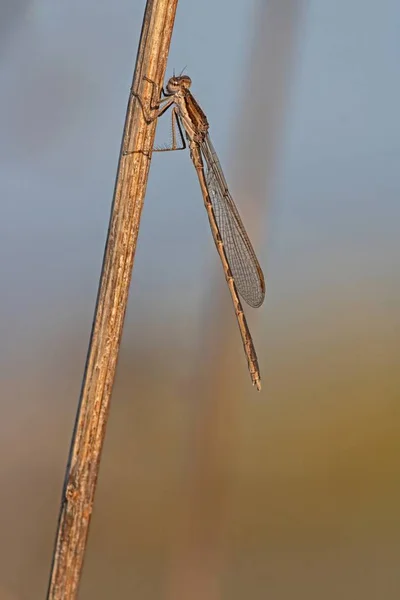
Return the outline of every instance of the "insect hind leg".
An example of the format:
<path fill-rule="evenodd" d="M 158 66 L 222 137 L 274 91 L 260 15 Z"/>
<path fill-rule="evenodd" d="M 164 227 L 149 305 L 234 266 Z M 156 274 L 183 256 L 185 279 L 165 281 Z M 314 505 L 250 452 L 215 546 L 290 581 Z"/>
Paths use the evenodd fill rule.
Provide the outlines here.
<path fill-rule="evenodd" d="M 183 132 L 181 123 L 179 119 L 178 110 L 175 106 L 172 110 L 171 118 L 172 138 L 172 142 L 171 146 L 157 146 L 153 148 L 153 152 L 162 152 L 169 151 L 184 150 L 186 147 L 186 143 Z M 180 145 L 178 145 L 177 140 L 177 133 L 180 139 Z"/>

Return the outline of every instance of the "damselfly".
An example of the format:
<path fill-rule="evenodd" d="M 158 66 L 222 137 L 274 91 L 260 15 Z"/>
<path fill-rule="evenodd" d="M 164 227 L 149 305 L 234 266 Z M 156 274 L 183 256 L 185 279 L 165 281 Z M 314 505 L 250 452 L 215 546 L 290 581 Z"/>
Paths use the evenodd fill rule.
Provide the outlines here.
<path fill-rule="evenodd" d="M 151 108 L 156 114 L 149 115 L 139 97 L 146 120 L 150 122 L 165 113 L 168 109 L 172 107 L 172 147 L 154 148 L 154 151 L 167 151 L 185 149 L 186 145 L 183 133 L 183 128 L 189 145 L 191 158 L 196 169 L 214 241 L 223 266 L 225 276 L 231 295 L 253 385 L 261 390 L 261 379 L 256 352 L 238 294 L 252 307 L 259 307 L 263 302 L 265 294 L 264 276 L 235 204 L 231 196 L 220 164 L 208 134 L 209 126 L 206 116 L 190 92 L 191 80 L 186 74 L 169 79 L 162 98 L 156 88 L 155 84 L 146 78 L 152 85 L 157 97 Z M 180 146 L 177 142 L 177 134 L 180 138 Z"/>

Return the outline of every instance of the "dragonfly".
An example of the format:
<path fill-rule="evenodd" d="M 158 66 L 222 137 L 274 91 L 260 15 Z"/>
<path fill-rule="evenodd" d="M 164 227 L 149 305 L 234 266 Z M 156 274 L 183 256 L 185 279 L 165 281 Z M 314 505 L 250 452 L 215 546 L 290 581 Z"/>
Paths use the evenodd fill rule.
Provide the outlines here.
<path fill-rule="evenodd" d="M 155 102 L 152 98 L 150 108 L 156 112 L 150 116 L 139 96 L 134 95 L 139 99 L 146 121 L 150 122 L 162 116 L 170 108 L 172 112 L 172 143 L 170 147 L 155 147 L 153 151 L 165 151 L 184 150 L 188 144 L 192 161 L 196 170 L 215 245 L 220 258 L 232 300 L 251 379 L 257 390 L 261 391 L 261 378 L 256 351 L 239 296 L 251 307 L 257 308 L 263 303 L 265 295 L 265 282 L 263 273 L 236 206 L 231 195 L 219 161 L 210 138 L 208 119 L 190 91 L 192 81 L 189 75 L 181 75 L 170 78 L 160 94 L 155 83 L 145 77 L 153 86 L 153 92 L 156 96 Z"/>

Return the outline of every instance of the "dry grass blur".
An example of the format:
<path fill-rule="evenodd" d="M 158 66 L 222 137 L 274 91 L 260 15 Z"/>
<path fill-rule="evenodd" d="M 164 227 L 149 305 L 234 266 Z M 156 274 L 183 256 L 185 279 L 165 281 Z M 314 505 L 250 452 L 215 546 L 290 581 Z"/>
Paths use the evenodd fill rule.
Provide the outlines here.
<path fill-rule="evenodd" d="M 223 557 L 223 568 L 214 572 L 219 597 L 242 598 L 247 591 L 255 598 L 291 598 L 295 592 L 298 598 L 396 598 L 400 589 L 400 577 L 397 566 L 400 526 L 397 507 L 400 499 L 398 415 L 399 370 L 397 344 L 400 325 L 395 305 L 382 316 L 379 306 L 366 306 L 361 312 L 349 302 L 339 308 L 332 297 L 318 298 L 325 311 L 342 315 L 326 320 L 306 304 L 295 319 L 288 310 L 290 335 L 279 326 L 270 329 L 268 344 L 261 350 L 268 355 L 268 394 L 261 400 L 243 396 L 243 388 L 232 389 L 222 404 L 231 408 L 221 414 L 212 429 L 213 445 L 203 439 L 211 454 L 210 462 L 220 466 L 202 474 L 197 500 L 206 500 L 198 522 L 190 517 L 193 490 L 191 486 L 192 440 L 201 403 L 217 401 L 212 389 L 202 395 L 188 385 L 188 376 L 182 377 L 177 360 L 165 360 L 170 353 L 170 339 L 158 338 L 159 355 L 146 356 L 146 345 L 137 354 L 126 340 L 118 375 L 94 513 L 81 598 L 131 597 L 150 598 L 167 597 L 177 553 L 188 535 L 206 544 L 210 526 L 218 528 L 218 555 Z M 11 598 L 40 598 L 44 593 L 60 491 L 63 463 L 75 406 L 70 401 L 79 386 L 80 359 L 85 341 L 77 332 L 70 336 L 71 350 L 50 382 L 35 373 L 17 386 L 11 372 L 10 403 L 29 392 L 33 409 L 18 431 L 8 433 L 21 441 L 6 461 L 1 461 L 3 535 L 1 581 Z M 202 548 L 199 566 L 214 558 L 215 548 Z M 203 597 L 213 597 L 209 587 Z M 183 569 L 182 580 L 189 574 Z"/>

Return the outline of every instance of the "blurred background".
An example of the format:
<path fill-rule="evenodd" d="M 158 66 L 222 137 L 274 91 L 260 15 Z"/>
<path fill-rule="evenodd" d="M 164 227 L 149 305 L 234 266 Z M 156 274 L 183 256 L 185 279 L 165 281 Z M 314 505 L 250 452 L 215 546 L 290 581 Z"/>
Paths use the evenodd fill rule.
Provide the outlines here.
<path fill-rule="evenodd" d="M 80 594 L 85 599 L 135 598 L 146 600 L 337 599 L 397 599 L 400 594 L 400 471 L 399 467 L 400 331 L 400 170 L 400 38 L 400 4 L 394 0 L 380 2 L 311 0 L 206 0 L 179 4 L 166 77 L 186 66 L 195 94 L 210 120 L 211 136 L 268 281 L 265 305 L 247 313 L 259 357 L 264 387 L 260 395 L 252 388 L 228 292 L 212 239 L 194 170 L 187 152 L 154 155 L 141 225 L 128 309 Z M 126 108 L 145 4 L 144 0 L 92 1 L 8 0 L 0 6 L 0 181 L 2 216 L 0 221 L 1 329 L 0 512 L 0 600 L 31 600 L 45 597 L 63 479 L 91 327 Z"/>

